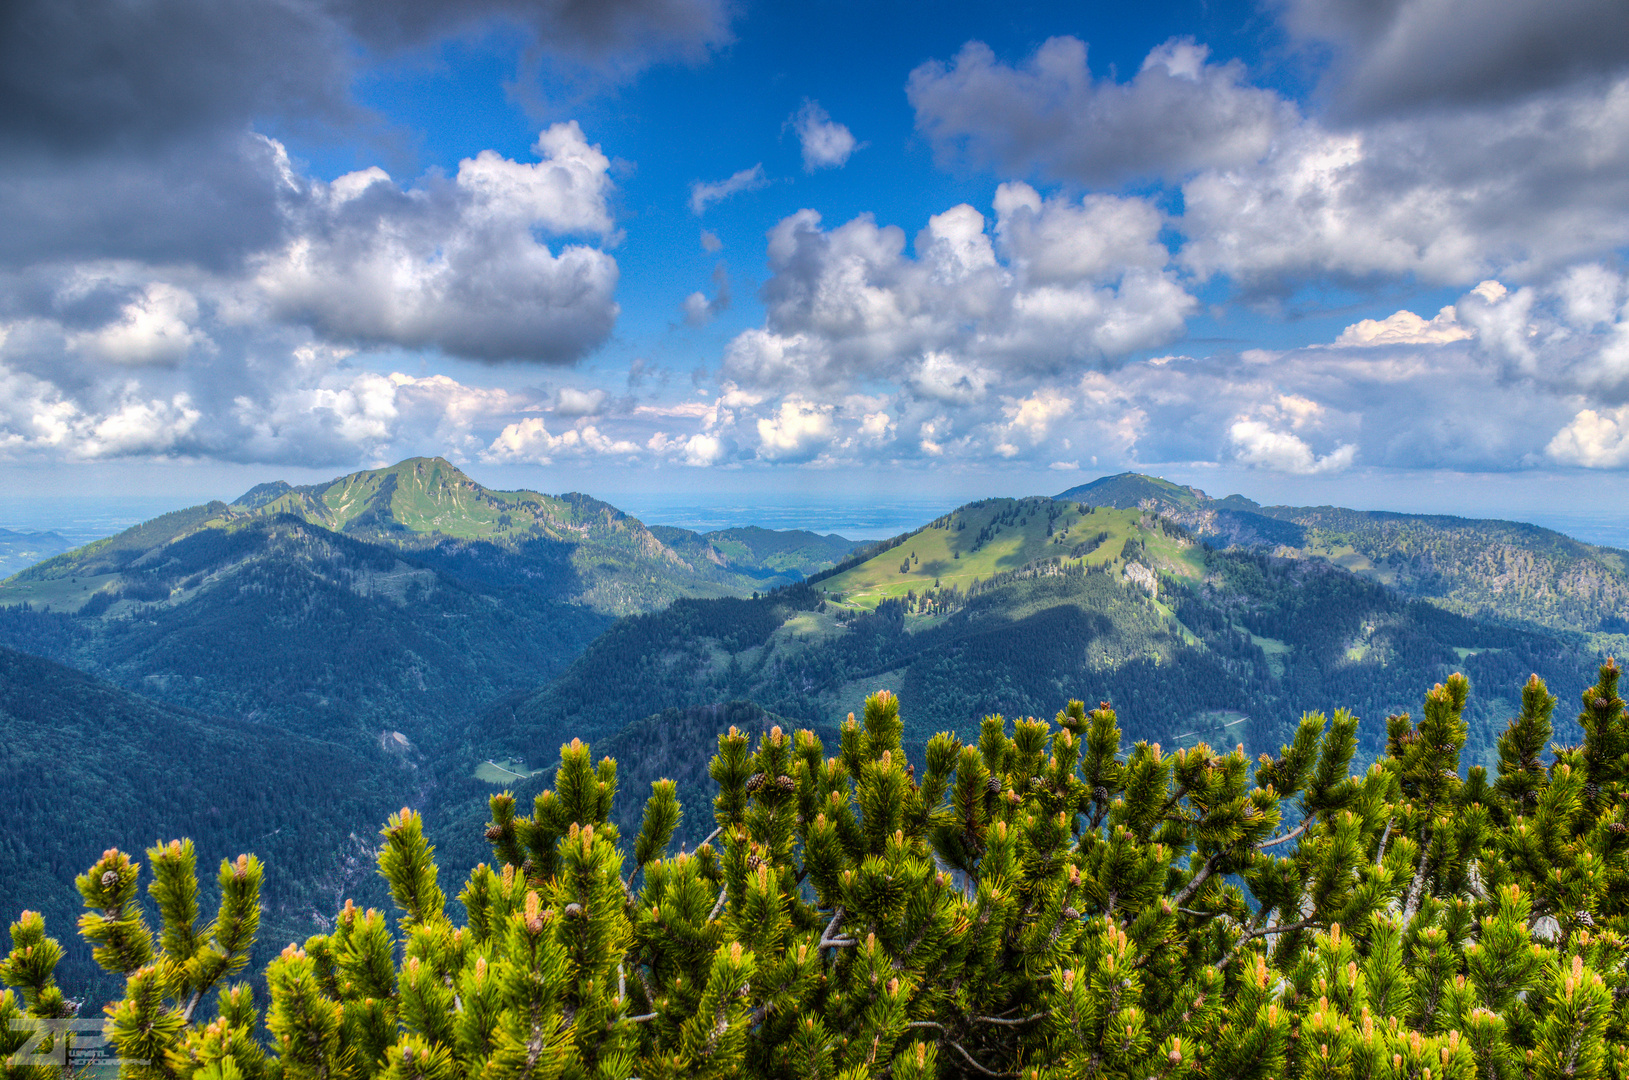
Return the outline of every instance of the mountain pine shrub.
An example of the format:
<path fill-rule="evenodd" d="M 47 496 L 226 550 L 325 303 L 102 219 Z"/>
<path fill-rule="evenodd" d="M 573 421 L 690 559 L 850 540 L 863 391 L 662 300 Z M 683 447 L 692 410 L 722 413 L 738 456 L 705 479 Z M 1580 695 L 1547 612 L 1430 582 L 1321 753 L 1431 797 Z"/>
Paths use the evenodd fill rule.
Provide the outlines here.
<path fill-rule="evenodd" d="M 1499 745 L 1498 777 L 1459 768 L 1468 682 L 1457 674 L 1426 694 L 1421 718 L 1390 716 L 1384 757 L 1354 774 L 1355 716 L 1309 714 L 1277 756 L 1123 744 L 1113 709 L 1073 702 L 1053 720 L 987 718 L 971 745 L 943 733 L 928 742 L 920 770 L 903 754 L 897 699 L 877 693 L 829 751 L 810 732 L 721 735 L 713 762 L 715 834 L 694 851 L 667 852 L 681 813 L 673 782 L 653 783 L 640 832 L 626 845 L 610 821 L 618 770 L 577 741 L 563 748 L 555 782 L 523 815 L 508 793 L 491 799 L 494 864 L 476 867 L 450 909 L 419 815 L 405 809 L 384 828 L 378 862 L 396 903 L 394 915 L 345 905 L 330 932 L 290 945 L 265 969 L 266 1002 L 236 982 L 255 932 L 262 870 L 251 856 L 221 863 L 219 915 L 200 926 L 194 851 L 184 840 L 148 850 L 156 933 L 137 901 L 139 865 L 111 850 L 78 881 L 88 910 L 79 925 L 98 962 L 127 981 L 105 1024 L 130 1080 L 476 1080 L 933 1077 L 1476 1080 L 1629 1077 L 1629 727 L 1613 661 L 1583 695 L 1583 745 L 1548 748 L 1555 699 L 1535 676 Z M 5 1080 L 55 1080 L 57 1069 L 15 1054 L 25 1038 L 9 1021 L 74 1014 L 52 974 L 61 953 L 37 914 L 22 914 L 0 973 L 0 1046 Z"/>

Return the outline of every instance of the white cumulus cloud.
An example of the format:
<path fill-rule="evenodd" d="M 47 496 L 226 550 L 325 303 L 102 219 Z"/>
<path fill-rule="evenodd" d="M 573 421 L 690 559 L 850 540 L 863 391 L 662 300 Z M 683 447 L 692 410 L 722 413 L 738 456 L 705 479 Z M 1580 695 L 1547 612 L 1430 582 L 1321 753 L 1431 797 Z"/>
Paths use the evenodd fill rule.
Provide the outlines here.
<path fill-rule="evenodd" d="M 556 253 L 535 238 L 533 230 L 613 239 L 608 158 L 585 138 L 575 121 L 553 125 L 536 142 L 539 163 L 514 163 L 488 150 L 463 162 L 452 182 L 429 180 L 421 187 L 402 189 L 377 167 L 342 177 L 331 184 L 311 183 L 311 196 L 295 222 L 295 236 L 285 247 L 261 259 L 254 283 L 278 317 L 308 324 L 332 340 L 437 348 L 449 354 L 483 360 L 517 359 L 563 362 L 575 360 L 605 340 L 620 310 L 613 297 L 619 274 L 615 260 L 603 250 L 580 243 L 566 244 Z"/>
<path fill-rule="evenodd" d="M 771 416 L 759 419 L 756 424 L 759 441 L 759 456 L 773 460 L 805 459 L 812 456 L 833 436 L 832 407 L 814 403 L 798 397 L 788 397 L 780 403 L 778 410 Z"/>
<path fill-rule="evenodd" d="M 630 441 L 614 439 L 600 432 L 594 425 L 584 423 L 555 434 L 550 433 L 541 418 L 529 417 L 507 425 L 480 455 L 483 461 L 498 463 L 520 463 L 551 464 L 557 455 L 633 455 L 639 453 L 639 447 Z"/>
<path fill-rule="evenodd" d="M 789 121 L 799 138 L 805 171 L 812 173 L 823 168 L 842 168 L 860 145 L 847 127 L 832 120 L 827 112 L 816 101 L 806 100 L 801 108 Z"/>
<path fill-rule="evenodd" d="M 1586 409 L 1579 411 L 1570 423 L 1559 431 L 1546 447 L 1547 454 L 1560 463 L 1594 468 L 1621 468 L 1629 464 L 1629 406 L 1608 410 Z"/>
<path fill-rule="evenodd" d="M 1435 317 L 1428 320 L 1408 310 L 1400 310 L 1383 320 L 1365 319 L 1347 327 L 1336 340 L 1336 347 L 1360 347 L 1394 345 L 1426 345 L 1445 344 L 1474 337 L 1474 331 L 1459 323 L 1455 307 L 1444 306 Z"/>
<path fill-rule="evenodd" d="M 1229 434 L 1236 460 L 1245 464 L 1293 474 L 1312 474 L 1344 471 L 1352 465 L 1356 455 L 1356 445 L 1344 444 L 1324 456 L 1317 456 L 1307 442 L 1293 433 L 1276 431 L 1263 421 L 1240 418 L 1229 427 Z"/>
<path fill-rule="evenodd" d="M 965 203 L 931 217 L 908 253 L 905 232 L 864 215 L 829 230 L 812 209 L 783 218 L 769 233 L 768 251 L 772 275 L 761 292 L 767 310 L 765 324 L 736 336 L 725 351 L 724 374 L 743 385 L 785 388 L 839 386 L 866 379 L 888 379 L 938 401 L 978 400 L 997 373 L 1052 372 L 1104 362 L 1177 338 L 1197 305 L 1167 266 L 1169 255 L 1158 239 L 1162 217 L 1141 200 L 1106 197 L 1045 200 L 1025 184 L 1004 185 L 997 196 L 994 230 L 983 214 Z"/>
<path fill-rule="evenodd" d="M 192 350 L 212 348 L 213 343 L 205 332 L 197 326 L 199 311 L 197 300 L 188 290 L 155 280 L 146 285 L 141 295 L 123 307 L 117 319 L 97 329 L 68 335 L 68 345 L 79 352 L 119 364 L 142 365 L 172 365 L 180 361 Z"/>

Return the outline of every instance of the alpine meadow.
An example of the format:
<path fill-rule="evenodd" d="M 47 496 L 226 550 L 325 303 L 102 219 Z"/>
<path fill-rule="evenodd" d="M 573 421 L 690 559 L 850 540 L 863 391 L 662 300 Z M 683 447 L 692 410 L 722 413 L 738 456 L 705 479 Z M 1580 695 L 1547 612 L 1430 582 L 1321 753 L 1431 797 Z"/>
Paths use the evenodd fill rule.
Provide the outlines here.
<path fill-rule="evenodd" d="M 11 0 L 0 4 L 0 931 L 0 1080 L 1629 1080 L 1629 184 L 1629 4 L 1622 0 L 1014 0 Z"/>

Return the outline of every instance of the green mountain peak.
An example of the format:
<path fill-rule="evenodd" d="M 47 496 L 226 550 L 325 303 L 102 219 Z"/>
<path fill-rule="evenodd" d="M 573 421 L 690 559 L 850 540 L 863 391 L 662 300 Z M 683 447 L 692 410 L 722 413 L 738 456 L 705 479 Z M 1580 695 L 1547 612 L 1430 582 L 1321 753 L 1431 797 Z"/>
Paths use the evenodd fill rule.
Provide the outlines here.
<path fill-rule="evenodd" d="M 1104 505 L 1122 509 L 1152 509 L 1179 508 L 1190 509 L 1213 500 L 1199 488 L 1180 485 L 1162 478 L 1131 472 L 1125 472 L 1071 488 L 1054 497 L 1060 500 L 1073 500 L 1095 505 Z"/>

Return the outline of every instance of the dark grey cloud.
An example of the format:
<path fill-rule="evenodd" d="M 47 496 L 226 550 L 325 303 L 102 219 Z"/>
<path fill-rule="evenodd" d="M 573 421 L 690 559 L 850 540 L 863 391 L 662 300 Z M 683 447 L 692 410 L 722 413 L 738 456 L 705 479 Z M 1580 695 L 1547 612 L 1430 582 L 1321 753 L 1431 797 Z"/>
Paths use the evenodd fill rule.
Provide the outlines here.
<path fill-rule="evenodd" d="M 13 0 L 0 7 L 0 141 L 68 154 L 93 153 L 119 146 L 142 149 L 202 131 L 240 130 L 257 120 L 340 122 L 356 120 L 360 112 L 349 96 L 358 62 L 471 32 L 500 20 L 528 31 L 538 50 L 584 70 L 603 66 L 620 75 L 661 60 L 699 57 L 729 39 L 730 5 L 724 0 L 545 0 L 159 0 Z"/>
<path fill-rule="evenodd" d="M 378 123 L 351 96 L 352 81 L 366 64 L 501 22 L 519 27 L 533 42 L 532 64 L 546 57 L 578 76 L 617 79 L 665 59 L 695 59 L 729 39 L 732 5 L 726 0 L 397 0 L 14 0 L 0 5 L 0 266 L 24 266 L 41 259 L 115 258 L 225 268 L 240 263 L 246 253 L 275 243 L 289 188 L 274 149 L 253 132 L 349 133 Z"/>
<path fill-rule="evenodd" d="M 1513 0 L 1284 0 L 1281 6 L 1286 27 L 1297 37 L 1329 47 L 1335 59 L 1326 80 L 1338 110 L 1352 118 L 1432 107 L 1502 102 L 1585 78 L 1607 76 L 1629 67 L 1629 5 L 1619 0 L 1550 0 L 1544 4 Z"/>
<path fill-rule="evenodd" d="M 501 18 L 532 33 L 539 49 L 577 67 L 608 66 L 615 75 L 665 60 L 695 60 L 731 39 L 730 25 L 737 5 L 727 0 L 419 0 L 342 0 L 325 5 L 335 18 L 371 47 L 382 49 L 412 48 L 431 40 L 464 32 L 477 25 Z"/>
<path fill-rule="evenodd" d="M 1237 166 L 1257 159 L 1267 151 L 1280 128 L 1294 115 L 1274 93 L 1247 85 L 1242 63 L 1210 63 L 1208 48 L 1187 40 L 1173 40 L 1151 52 L 1136 76 L 1126 82 L 1094 77 L 1087 64 L 1087 44 L 1071 36 L 1050 39 L 1020 65 L 1006 64 L 981 42 L 968 42 L 951 62 L 930 61 L 913 70 L 906 85 L 918 129 L 928 137 L 942 161 L 962 159 L 1005 175 L 1037 175 L 1107 186 L 1142 177 L 1178 177 L 1203 168 Z"/>
<path fill-rule="evenodd" d="M 184 263 L 224 272 L 240 265 L 246 254 L 275 243 L 282 234 L 283 207 L 294 192 L 283 180 L 277 147 L 244 131 L 177 139 L 143 153 L 126 147 L 68 160 L 33 148 L 0 156 L 0 268 L 89 259 L 128 259 L 154 264 Z"/>
<path fill-rule="evenodd" d="M 239 130 L 260 116 L 337 116 L 349 110 L 350 63 L 341 29 L 321 10 L 305 3 L 263 0 L 151 0 L 135 4 L 102 0 L 14 0 L 0 7 L 0 138 L 14 147 L 27 146 L 69 155 L 105 152 L 114 148 L 142 150 L 203 131 Z"/>

